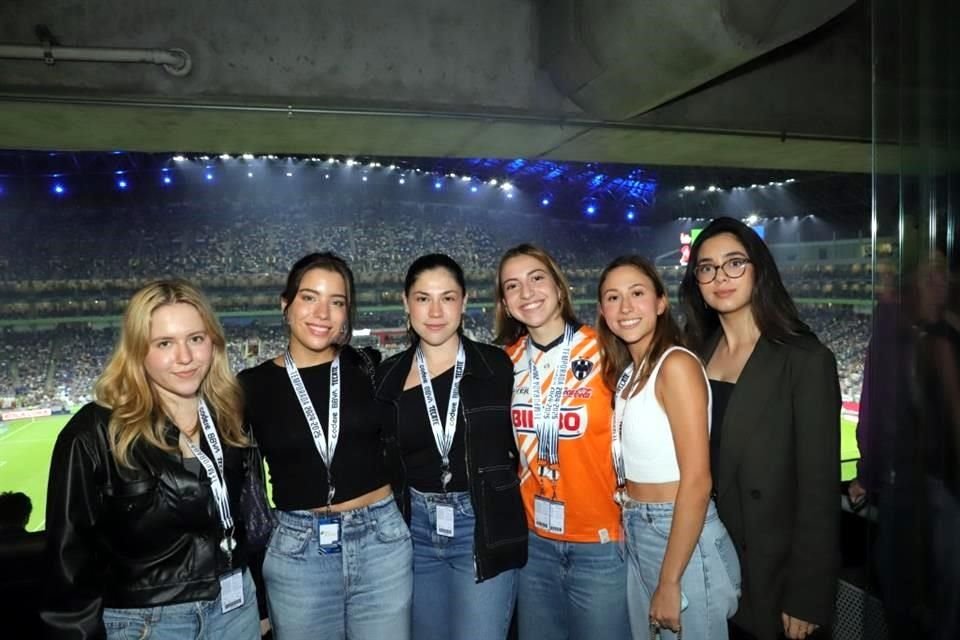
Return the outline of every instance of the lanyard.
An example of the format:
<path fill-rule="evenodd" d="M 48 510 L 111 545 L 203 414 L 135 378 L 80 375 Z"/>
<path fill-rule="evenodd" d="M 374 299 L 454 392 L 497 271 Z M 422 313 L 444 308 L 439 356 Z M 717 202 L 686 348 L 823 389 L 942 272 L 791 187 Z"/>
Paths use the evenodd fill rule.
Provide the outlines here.
<path fill-rule="evenodd" d="M 540 374 L 534 362 L 532 340 L 527 337 L 527 362 L 531 380 L 530 389 L 534 425 L 538 440 L 538 457 L 541 463 L 555 468 L 559 463 L 558 451 L 560 412 L 563 391 L 569 364 L 573 333 L 572 327 L 568 324 L 565 328 L 561 349 L 560 359 L 544 401 L 541 391 Z"/>
<path fill-rule="evenodd" d="M 198 405 L 199 419 L 203 434 L 214 458 L 214 462 L 195 444 L 181 433 L 181 437 L 186 443 L 193 454 L 201 464 L 210 482 L 212 491 L 224 531 L 233 531 L 233 522 L 230 510 L 224 465 L 223 449 L 215 429 L 211 415 L 202 397 Z"/>
<path fill-rule="evenodd" d="M 335 491 L 332 474 L 332 464 L 340 433 L 340 396 L 341 388 L 339 355 L 333 360 L 330 372 L 328 416 L 330 422 L 328 431 L 325 438 L 321 423 L 291 354 L 288 350 L 283 357 L 287 374 L 308 424 L 317 450 L 327 470 L 328 482 L 328 507 L 332 502 Z"/>
<path fill-rule="evenodd" d="M 617 481 L 617 488 L 618 494 L 626 484 L 625 469 L 622 447 L 622 433 L 623 421 L 627 400 L 621 397 L 623 392 L 632 376 L 634 370 L 633 363 L 625 369 L 618 382 L 614 399 L 614 413 L 612 417 L 611 440 L 612 455 Z"/>
<path fill-rule="evenodd" d="M 461 341 L 458 350 L 447 408 L 445 425 L 441 423 L 440 415 L 425 358 L 419 346 L 416 351 L 417 368 L 428 415 L 436 445 L 442 459 L 441 474 L 441 481 L 444 492 L 453 475 L 449 470 L 449 455 L 456 430 L 458 412 L 460 400 L 460 393 L 459 386 L 464 373 L 465 365 L 465 353 Z"/>

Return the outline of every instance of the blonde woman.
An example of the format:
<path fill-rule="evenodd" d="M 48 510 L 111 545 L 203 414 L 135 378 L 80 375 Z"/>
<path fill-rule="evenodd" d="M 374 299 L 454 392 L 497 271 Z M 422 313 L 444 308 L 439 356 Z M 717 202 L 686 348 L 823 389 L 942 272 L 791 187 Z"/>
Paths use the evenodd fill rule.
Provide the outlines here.
<path fill-rule="evenodd" d="M 51 562 L 52 599 L 41 615 L 51 638 L 103 638 L 150 637 L 154 639 L 260 638 L 254 583 L 246 567 L 244 534 L 238 501 L 246 465 L 240 389 L 229 369 L 223 332 L 209 303 L 195 287 L 181 279 L 150 283 L 134 294 L 124 315 L 118 344 L 95 388 L 96 401 L 85 406 L 73 417 L 58 437 L 51 464 L 46 518 Z"/>

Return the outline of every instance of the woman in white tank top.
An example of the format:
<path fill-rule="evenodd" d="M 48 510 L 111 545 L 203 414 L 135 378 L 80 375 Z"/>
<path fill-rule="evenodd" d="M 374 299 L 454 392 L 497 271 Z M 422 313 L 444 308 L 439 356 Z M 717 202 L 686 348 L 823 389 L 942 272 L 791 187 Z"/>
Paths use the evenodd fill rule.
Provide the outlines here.
<path fill-rule="evenodd" d="M 603 375 L 610 388 L 616 389 L 613 431 L 613 453 L 618 473 L 628 556 L 627 598 L 633 640 L 650 638 L 651 626 L 658 627 L 664 640 L 681 631 L 687 639 L 727 638 L 727 619 L 735 613 L 740 589 L 740 570 L 735 549 L 711 501 L 711 477 L 709 453 L 710 391 L 700 359 L 682 347 L 681 332 L 670 314 L 668 295 L 653 265 L 639 256 L 623 256 L 613 261 L 602 273 L 598 290 L 599 313 L 597 329 L 603 351 Z"/>

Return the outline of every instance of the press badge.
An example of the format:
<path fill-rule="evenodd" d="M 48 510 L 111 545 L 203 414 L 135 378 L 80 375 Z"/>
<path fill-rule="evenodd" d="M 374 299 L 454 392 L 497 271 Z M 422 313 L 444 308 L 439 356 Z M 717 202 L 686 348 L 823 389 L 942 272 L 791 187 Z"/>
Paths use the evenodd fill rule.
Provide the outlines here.
<path fill-rule="evenodd" d="M 220 577 L 220 596 L 222 613 L 227 613 L 240 607 L 244 604 L 244 600 L 242 570 L 238 569 Z"/>
<path fill-rule="evenodd" d="M 441 536 L 448 537 L 454 537 L 454 509 L 452 505 L 446 504 L 438 504 L 436 507 L 436 533 Z"/>
<path fill-rule="evenodd" d="M 534 500 L 535 514 L 535 526 L 551 533 L 564 534 L 564 503 L 556 500 L 550 500 L 542 496 L 535 496 Z"/>
<path fill-rule="evenodd" d="M 341 548 L 340 540 L 341 522 L 341 516 L 325 516 L 317 519 L 317 532 L 319 545 L 324 552 L 339 552 Z"/>

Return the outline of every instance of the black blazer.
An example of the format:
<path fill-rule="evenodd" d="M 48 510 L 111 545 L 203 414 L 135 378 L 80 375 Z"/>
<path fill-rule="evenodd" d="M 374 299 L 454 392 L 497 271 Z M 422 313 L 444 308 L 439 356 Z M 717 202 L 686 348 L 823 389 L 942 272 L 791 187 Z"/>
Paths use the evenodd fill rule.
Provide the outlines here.
<path fill-rule="evenodd" d="M 474 534 L 475 577 L 478 582 L 491 578 L 506 570 L 523 567 L 527 559 L 527 523 L 519 487 L 518 466 L 519 458 L 510 414 L 513 384 L 513 365 L 504 351 L 493 346 L 475 342 L 462 337 L 466 359 L 464 374 L 460 384 L 461 400 L 458 428 L 464 428 L 470 495 L 476 518 Z M 377 397 L 384 409 L 384 433 L 387 464 L 391 474 L 391 482 L 400 508 L 409 523 L 410 497 L 397 435 L 400 396 L 414 358 L 415 348 L 411 348 L 384 361 L 377 370 Z"/>
<path fill-rule="evenodd" d="M 840 561 L 839 551 L 840 459 L 839 452 L 841 400 L 835 356 L 812 335 L 802 335 L 779 344 L 761 337 L 742 371 L 722 421 L 719 448 L 713 478 L 719 514 L 738 550 L 743 576 L 743 592 L 735 622 L 761 640 L 777 637 L 782 631 L 781 612 L 824 626 L 832 622 Z M 721 337 L 719 332 L 708 341 L 701 355 L 708 363 Z"/>

